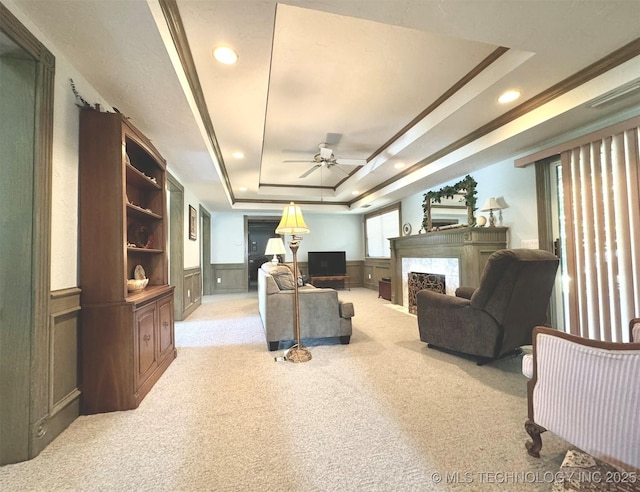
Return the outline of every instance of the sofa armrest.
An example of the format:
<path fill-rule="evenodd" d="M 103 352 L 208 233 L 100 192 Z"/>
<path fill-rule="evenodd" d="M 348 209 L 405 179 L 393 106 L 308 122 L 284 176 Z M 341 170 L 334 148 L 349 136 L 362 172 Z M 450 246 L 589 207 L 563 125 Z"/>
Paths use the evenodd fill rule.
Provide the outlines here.
<path fill-rule="evenodd" d="M 354 315 L 354 307 L 352 302 L 344 302 L 339 300 L 339 313 L 341 318 L 345 319 L 349 319 L 353 317 Z"/>

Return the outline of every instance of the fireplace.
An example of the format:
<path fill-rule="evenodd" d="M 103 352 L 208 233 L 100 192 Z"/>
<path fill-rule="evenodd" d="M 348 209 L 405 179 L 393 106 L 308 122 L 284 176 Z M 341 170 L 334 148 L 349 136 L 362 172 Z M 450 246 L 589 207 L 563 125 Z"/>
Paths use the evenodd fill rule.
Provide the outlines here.
<path fill-rule="evenodd" d="M 417 314 L 417 305 L 416 298 L 418 291 L 427 289 L 440 293 L 446 293 L 446 276 L 441 274 L 416 272 L 410 272 L 408 275 L 408 311 L 412 314 Z"/>
<path fill-rule="evenodd" d="M 427 273 L 444 275 L 447 295 L 454 295 L 456 289 L 460 286 L 478 287 L 481 275 L 488 257 L 494 252 L 507 247 L 507 227 L 463 227 L 454 229 L 400 237 L 390 238 L 391 254 L 390 258 L 392 302 L 409 308 L 408 276 L 410 272 Z"/>

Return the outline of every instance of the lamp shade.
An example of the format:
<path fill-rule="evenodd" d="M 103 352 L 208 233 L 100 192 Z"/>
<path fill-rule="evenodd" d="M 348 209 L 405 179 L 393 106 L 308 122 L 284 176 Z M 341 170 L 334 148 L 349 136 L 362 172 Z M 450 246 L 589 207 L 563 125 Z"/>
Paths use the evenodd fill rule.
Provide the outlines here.
<path fill-rule="evenodd" d="M 288 234 L 292 235 L 305 234 L 311 232 L 304 221 L 300 207 L 293 202 L 289 202 L 291 203 L 284 208 L 281 220 L 275 231 L 278 234 Z"/>
<path fill-rule="evenodd" d="M 265 251 L 265 255 L 281 255 L 286 254 L 285 247 L 282 238 L 270 238 L 267 243 Z"/>
<path fill-rule="evenodd" d="M 485 211 L 498 210 L 504 208 L 500 205 L 495 197 L 491 197 L 486 200 L 486 201 L 481 211 Z"/>
<path fill-rule="evenodd" d="M 509 206 L 506 202 L 504 198 L 504 197 L 500 196 L 502 197 L 497 197 L 496 199 L 502 210 L 503 210 L 510 207 Z"/>

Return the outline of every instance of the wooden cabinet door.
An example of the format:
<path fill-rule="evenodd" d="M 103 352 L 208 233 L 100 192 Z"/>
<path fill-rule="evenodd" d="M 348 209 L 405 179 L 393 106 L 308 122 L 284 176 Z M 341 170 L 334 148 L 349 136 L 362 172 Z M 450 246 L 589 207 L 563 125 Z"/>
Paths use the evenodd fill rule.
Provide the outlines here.
<path fill-rule="evenodd" d="M 165 355 L 174 349 L 174 337 L 173 302 L 172 295 L 165 298 L 158 301 L 159 325 L 158 339 L 159 351 L 159 359 L 163 359 Z"/>
<path fill-rule="evenodd" d="M 135 338 L 136 346 L 134 352 L 136 372 L 136 389 L 141 385 L 157 365 L 155 342 L 156 343 L 155 329 L 157 317 L 156 310 L 156 303 L 151 303 L 136 311 L 135 316 Z"/>

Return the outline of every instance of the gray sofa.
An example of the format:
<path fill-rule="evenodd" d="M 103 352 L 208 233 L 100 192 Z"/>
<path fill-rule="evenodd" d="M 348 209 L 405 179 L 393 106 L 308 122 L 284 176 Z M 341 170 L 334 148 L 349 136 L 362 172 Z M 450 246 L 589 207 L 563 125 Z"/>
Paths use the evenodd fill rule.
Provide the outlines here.
<path fill-rule="evenodd" d="M 290 268 L 281 264 L 275 265 L 269 262 L 262 265 L 258 270 L 258 284 L 259 310 L 264 329 L 269 350 L 277 350 L 281 341 L 294 340 L 294 278 Z M 326 288 L 316 288 L 310 285 L 299 286 L 300 339 L 339 338 L 341 343 L 348 344 L 352 333 L 352 324 L 351 319 L 354 314 L 353 303 L 339 301 L 337 290 Z"/>

